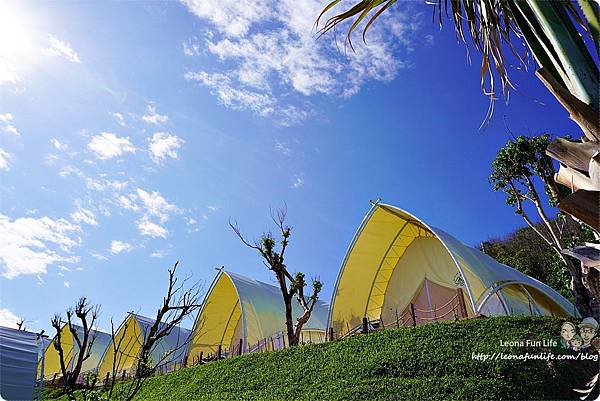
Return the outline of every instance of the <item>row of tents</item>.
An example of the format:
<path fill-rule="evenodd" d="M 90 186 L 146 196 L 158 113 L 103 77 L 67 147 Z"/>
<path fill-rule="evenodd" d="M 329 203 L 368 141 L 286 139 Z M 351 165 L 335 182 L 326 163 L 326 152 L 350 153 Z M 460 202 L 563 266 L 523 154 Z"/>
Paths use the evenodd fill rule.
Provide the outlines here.
<path fill-rule="evenodd" d="M 362 221 L 349 246 L 338 274 L 330 305 L 319 301 L 302 333 L 302 343 L 317 343 L 350 335 L 366 327 L 418 325 L 434 321 L 480 316 L 527 315 L 576 316 L 577 312 L 572 304 L 552 288 L 512 268 L 497 262 L 486 254 L 464 244 L 442 230 L 432 227 L 409 213 L 391 205 L 375 203 Z M 184 360 L 193 361 L 219 353 L 224 356 L 285 347 L 285 321 L 282 297 L 278 287 L 220 269 L 207 293 L 192 331 L 180 327 L 158 343 L 152 353 L 153 360 L 166 366 Z M 112 373 L 133 370 L 146 332 L 154 322 L 147 318 L 130 312 L 117 331 L 114 345 L 109 334 L 97 331 L 91 357 L 87 359 L 81 372 L 94 371 L 100 379 Z M 49 345 L 38 362 L 38 376 L 50 381 L 60 375 L 60 363 L 55 346 Z M 61 338 L 71 364 L 78 351 L 67 326 Z M 298 317 L 301 309 L 296 306 L 293 313 Z M 1 390 L 4 397 L 4 382 Z"/>

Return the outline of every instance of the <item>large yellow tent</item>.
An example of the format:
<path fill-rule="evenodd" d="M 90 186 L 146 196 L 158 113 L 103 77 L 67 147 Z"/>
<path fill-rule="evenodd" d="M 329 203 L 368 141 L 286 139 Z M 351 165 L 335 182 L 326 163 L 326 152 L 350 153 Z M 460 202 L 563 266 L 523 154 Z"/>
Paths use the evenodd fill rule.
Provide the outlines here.
<path fill-rule="evenodd" d="M 89 335 L 96 336 L 90 352 L 90 356 L 83 362 L 82 366 L 81 373 L 86 373 L 92 371 L 96 368 L 101 357 L 111 339 L 110 334 L 99 331 L 92 330 Z M 52 380 L 56 374 L 57 378 L 62 376 L 60 362 L 59 354 L 54 345 L 57 340 L 56 335 L 46 348 L 44 353 L 43 374 L 45 380 Z M 76 361 L 79 350 L 76 341 L 69 328 L 69 324 L 64 324 L 61 330 L 61 344 L 64 355 L 64 359 L 67 370 L 71 370 Z M 75 326 L 81 341 L 83 338 L 83 330 L 80 326 Z M 42 362 L 41 357 L 38 366 L 38 378 L 41 374 Z"/>
<path fill-rule="evenodd" d="M 333 328 L 335 337 L 340 337 L 359 329 L 365 317 L 372 325 L 403 325 L 422 324 L 430 321 L 469 317 L 479 315 L 552 315 L 567 316 L 576 313 L 573 305 L 557 292 L 546 285 L 510 267 L 499 263 L 487 255 L 462 243 L 443 231 L 429 226 L 414 216 L 394 206 L 376 203 L 365 217 L 353 239 L 342 264 L 332 297 L 328 326 Z"/>
<path fill-rule="evenodd" d="M 285 320 L 284 305 L 280 289 L 272 285 L 222 270 L 217 275 L 206 297 L 194 327 L 191 341 L 189 346 L 188 359 L 192 361 L 199 357 L 201 352 L 206 357 L 217 352 L 220 344 L 223 356 L 232 353 L 240 353 L 240 339 L 242 344 L 241 353 L 282 348 L 284 344 Z M 309 320 L 303 328 L 301 342 L 324 342 L 328 307 L 325 303 L 318 301 Z M 300 308 L 294 300 L 293 312 L 296 319 L 300 314 Z"/>
<path fill-rule="evenodd" d="M 99 379 L 104 379 L 108 374 L 112 376 L 114 367 L 114 373 L 118 375 L 125 371 L 132 374 L 136 366 L 144 340 L 155 320 L 136 314 L 130 313 L 116 332 L 114 344 L 110 342 L 98 365 L 97 372 Z M 150 354 L 152 364 L 161 366 L 169 371 L 173 363 L 182 363 L 191 331 L 177 326 L 168 335 L 158 340 Z"/>

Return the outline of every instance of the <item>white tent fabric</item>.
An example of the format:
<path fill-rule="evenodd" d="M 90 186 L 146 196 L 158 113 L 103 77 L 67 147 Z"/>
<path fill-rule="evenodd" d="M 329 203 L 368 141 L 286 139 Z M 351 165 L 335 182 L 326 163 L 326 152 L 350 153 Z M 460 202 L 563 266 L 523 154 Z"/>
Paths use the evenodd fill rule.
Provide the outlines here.
<path fill-rule="evenodd" d="M 429 225 L 410 213 L 391 205 L 376 203 L 369 211 L 352 240 L 341 267 L 332 296 L 328 325 L 338 337 L 351 333 L 361 325 L 363 318 L 383 324 L 393 322 L 419 324 L 434 320 L 471 317 L 479 315 L 549 315 L 568 316 L 578 314 L 572 304 L 556 291 L 541 282 L 497 261 L 476 249 L 469 247 L 445 232 Z"/>
<path fill-rule="evenodd" d="M 156 362 L 160 361 L 164 364 L 173 362 L 182 361 L 186 352 L 187 342 L 192 331 L 178 326 L 175 326 L 172 330 L 169 335 L 162 338 L 157 342 L 151 353 L 152 360 Z M 146 337 L 151 327 L 155 322 L 156 320 L 139 315 L 135 315 L 137 322 L 142 330 L 142 339 Z M 161 323 L 158 328 L 160 329 L 164 328 L 165 323 Z M 168 359 L 164 356 L 168 354 Z"/>
<path fill-rule="evenodd" d="M 240 339 L 242 343 L 242 353 L 268 349 L 278 349 L 284 346 L 285 320 L 285 308 L 280 289 L 270 284 L 227 271 L 221 270 L 215 278 L 203 302 L 203 306 L 196 320 L 187 356 L 191 361 L 199 357 L 201 353 L 205 356 L 216 353 L 220 345 L 224 354 L 240 352 Z M 318 300 L 309 319 L 301 333 L 301 342 L 324 342 L 328 309 L 328 305 Z M 292 313 L 296 320 L 303 312 L 295 300 L 292 305 Z"/>
<path fill-rule="evenodd" d="M 34 393 L 38 355 L 42 346 L 41 341 L 38 341 L 38 334 L 5 327 L 0 327 L 0 393 L 3 400 L 33 400 Z"/>

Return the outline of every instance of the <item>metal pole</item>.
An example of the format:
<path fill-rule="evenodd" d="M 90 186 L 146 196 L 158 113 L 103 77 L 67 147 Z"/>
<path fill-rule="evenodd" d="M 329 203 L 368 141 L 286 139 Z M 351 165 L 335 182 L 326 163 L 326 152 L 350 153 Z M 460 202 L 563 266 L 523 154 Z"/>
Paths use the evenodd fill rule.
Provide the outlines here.
<path fill-rule="evenodd" d="M 43 337 L 40 335 L 38 339 L 42 353 L 41 367 L 39 387 L 38 390 L 38 398 L 37 396 L 38 401 L 41 401 L 41 396 L 43 389 L 44 374 L 45 356 L 45 351 L 43 348 Z"/>
<path fill-rule="evenodd" d="M 363 334 L 367 334 L 369 330 L 368 329 L 368 321 L 367 317 L 363 317 L 362 324 L 362 332 Z"/>

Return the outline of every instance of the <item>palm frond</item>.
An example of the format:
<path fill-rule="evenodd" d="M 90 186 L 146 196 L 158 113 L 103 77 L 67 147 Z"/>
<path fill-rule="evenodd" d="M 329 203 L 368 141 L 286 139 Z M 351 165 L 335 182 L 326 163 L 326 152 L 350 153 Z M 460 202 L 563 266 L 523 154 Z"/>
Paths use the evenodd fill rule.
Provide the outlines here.
<path fill-rule="evenodd" d="M 490 105 L 484 123 L 488 122 L 493 112 L 493 104 L 496 98 L 496 89 L 495 75 L 499 76 L 503 97 L 508 98 L 509 90 L 515 88 L 509 74 L 507 49 L 522 67 L 527 68 L 526 60 L 530 50 L 535 54 L 537 61 L 569 87 L 574 76 L 564 77 L 564 58 L 555 51 L 553 41 L 540 33 L 547 33 L 536 19 L 535 6 L 529 1 L 499 0 L 425 0 L 433 6 L 433 20 L 437 18 L 441 27 L 443 20 L 442 7 L 447 18 L 451 14 L 456 36 L 467 48 L 470 42 L 482 56 L 481 67 L 481 88 L 484 94 L 490 98 Z M 397 0 L 361 0 L 346 10 L 329 18 L 319 31 L 320 37 L 345 21 L 352 21 L 345 38 L 352 48 L 351 36 L 361 23 L 368 20 L 363 29 L 363 41 L 366 41 L 366 33 L 376 19 Z M 587 33 L 593 32 L 594 23 L 593 14 L 585 24 L 572 1 L 560 1 L 548 6 L 562 21 L 562 25 L 566 26 L 564 35 L 573 39 L 573 48 L 582 46 L 575 37 L 580 34 L 570 21 L 570 18 Z M 322 17 L 340 3 L 340 0 L 334 0 L 325 7 L 316 22 L 317 28 Z M 597 10 L 585 0 L 581 0 L 582 7 L 588 6 L 592 11 Z M 585 54 L 584 49 L 579 48 L 580 56 Z"/>

